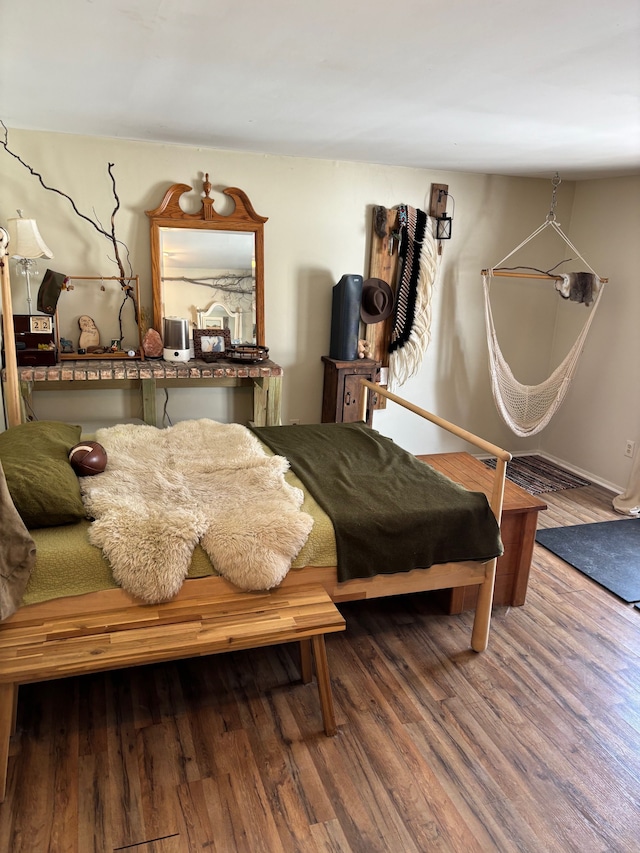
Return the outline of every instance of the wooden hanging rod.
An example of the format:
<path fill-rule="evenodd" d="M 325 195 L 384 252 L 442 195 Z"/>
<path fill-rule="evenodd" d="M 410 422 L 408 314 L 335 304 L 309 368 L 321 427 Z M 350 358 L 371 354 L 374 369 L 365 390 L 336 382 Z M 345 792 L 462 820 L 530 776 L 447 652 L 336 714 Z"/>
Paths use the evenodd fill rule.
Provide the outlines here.
<path fill-rule="evenodd" d="M 122 276 L 64 276 L 68 280 L 76 280 L 99 281 L 111 281 L 109 280 L 119 281 L 123 280 L 128 281 L 135 281 L 139 277 L 136 275 L 120 277 Z"/>
<path fill-rule="evenodd" d="M 496 277 L 509 277 L 560 281 L 564 280 L 562 276 L 539 273 L 508 271 L 496 270 L 492 271 L 488 269 L 482 269 L 482 275 L 487 275 L 491 274 Z M 600 282 L 604 283 L 608 283 L 608 278 L 599 278 Z"/>

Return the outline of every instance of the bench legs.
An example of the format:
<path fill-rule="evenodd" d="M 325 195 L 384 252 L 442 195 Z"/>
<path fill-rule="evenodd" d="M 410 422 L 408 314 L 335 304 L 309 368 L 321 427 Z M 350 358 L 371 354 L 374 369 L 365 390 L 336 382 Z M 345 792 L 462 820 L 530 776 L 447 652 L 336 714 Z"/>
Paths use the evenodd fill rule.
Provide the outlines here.
<path fill-rule="evenodd" d="M 337 731 L 334 706 L 329 675 L 328 662 L 326 653 L 325 638 L 323 634 L 313 636 L 311 639 L 313 649 L 321 708 L 325 732 L 327 736 L 334 736 Z"/>
<path fill-rule="evenodd" d="M 329 675 L 328 662 L 324 634 L 312 636 L 310 640 L 300 640 L 301 679 L 304 684 L 310 683 L 313 676 L 313 664 L 315 659 L 315 665 L 324 729 L 327 736 L 334 736 L 337 731 L 334 706 Z"/>
<path fill-rule="evenodd" d="M 302 683 L 307 684 L 311 682 L 313 678 L 313 660 L 311 643 L 310 639 L 300 640 L 299 646 L 300 650 L 300 661 L 301 677 Z"/>
<path fill-rule="evenodd" d="M 314 659 L 324 728 L 327 737 L 335 735 L 337 730 L 333 703 L 324 635 L 321 634 L 300 642 L 301 673 L 303 684 L 312 681 Z M 18 691 L 18 685 L 3 682 L 0 686 L 0 803 L 4 801 L 6 792 L 9 750 L 11 734 L 15 732 Z"/>
<path fill-rule="evenodd" d="M 6 793 L 9 747 L 11 734 L 14 729 L 17 694 L 18 690 L 17 685 L 4 683 L 0 685 L 0 802 L 4 801 Z"/>

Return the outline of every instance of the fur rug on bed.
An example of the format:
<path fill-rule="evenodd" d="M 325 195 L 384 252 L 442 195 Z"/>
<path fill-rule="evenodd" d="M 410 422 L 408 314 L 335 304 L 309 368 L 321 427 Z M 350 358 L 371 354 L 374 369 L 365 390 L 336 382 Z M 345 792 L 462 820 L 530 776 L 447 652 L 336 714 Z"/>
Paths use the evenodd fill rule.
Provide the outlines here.
<path fill-rule="evenodd" d="M 154 604 L 175 597 L 188 573 L 192 552 L 199 542 L 219 573 L 244 590 L 264 590 L 279 585 L 308 536 L 314 520 L 300 509 L 304 494 L 286 483 L 284 475 L 289 466 L 283 456 L 268 456 L 255 436 L 240 424 L 222 424 L 206 419 L 181 422 L 166 429 L 128 424 L 99 430 L 95 438 L 107 449 L 108 463 L 104 473 L 79 479 L 87 514 L 96 519 L 89 530 L 91 543 L 101 548 L 110 563 L 116 582 L 137 598 Z"/>

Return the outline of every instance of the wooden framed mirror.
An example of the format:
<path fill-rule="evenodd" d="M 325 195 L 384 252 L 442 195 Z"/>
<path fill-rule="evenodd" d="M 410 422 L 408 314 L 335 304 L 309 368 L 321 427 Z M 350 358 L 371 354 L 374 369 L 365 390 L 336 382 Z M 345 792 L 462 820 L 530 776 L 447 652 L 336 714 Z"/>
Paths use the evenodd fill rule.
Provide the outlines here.
<path fill-rule="evenodd" d="M 153 325 L 162 334 L 164 317 L 178 317 L 187 319 L 192 330 L 201 327 L 204 318 L 213 313 L 212 308 L 221 306 L 234 321 L 232 329 L 234 344 L 265 346 L 264 306 L 264 224 L 268 219 L 257 214 L 246 194 L 236 187 L 222 190 L 235 204 L 234 210 L 228 215 L 219 214 L 214 209 L 209 176 L 205 174 L 201 211 L 187 214 L 180 205 L 180 196 L 193 190 L 188 184 L 174 184 L 168 189 L 160 205 L 146 213 L 150 220 L 153 309 Z"/>

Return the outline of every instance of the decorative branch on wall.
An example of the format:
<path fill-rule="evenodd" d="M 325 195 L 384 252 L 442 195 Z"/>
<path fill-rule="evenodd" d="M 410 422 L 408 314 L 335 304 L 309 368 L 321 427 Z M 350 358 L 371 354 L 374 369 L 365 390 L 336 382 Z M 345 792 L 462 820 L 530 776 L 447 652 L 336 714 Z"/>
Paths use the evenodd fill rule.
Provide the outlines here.
<path fill-rule="evenodd" d="M 94 220 L 80 211 L 72 197 L 57 188 L 49 186 L 45 183 L 42 175 L 20 157 L 17 153 L 10 149 L 8 141 L 8 129 L 1 119 L 0 124 L 3 131 L 3 138 L 0 138 L 0 143 L 7 153 L 15 159 L 33 175 L 44 189 L 57 194 L 67 199 L 76 215 L 91 225 L 96 231 L 110 242 L 113 248 L 114 258 L 109 259 L 118 266 L 120 284 L 124 293 L 124 299 L 120 311 L 121 316 L 124 305 L 129 298 L 132 302 L 136 324 L 138 320 L 138 308 L 134 293 L 134 289 L 130 283 L 133 278 L 133 272 L 129 257 L 129 250 L 126 244 L 117 238 L 115 227 L 115 218 L 120 206 L 120 200 L 117 192 L 115 177 L 113 171 L 114 163 L 108 163 L 107 169 L 111 182 L 115 204 L 110 217 L 110 227 L 108 231 L 96 216 Z M 129 274 L 126 273 L 120 250 L 124 250 L 129 268 Z"/>

